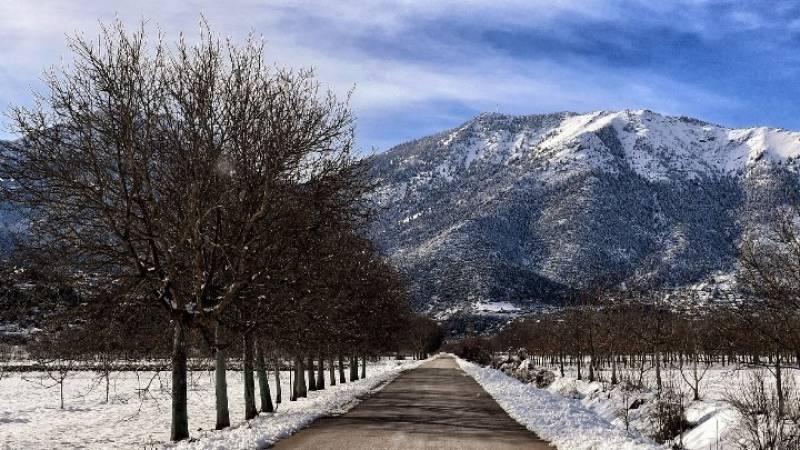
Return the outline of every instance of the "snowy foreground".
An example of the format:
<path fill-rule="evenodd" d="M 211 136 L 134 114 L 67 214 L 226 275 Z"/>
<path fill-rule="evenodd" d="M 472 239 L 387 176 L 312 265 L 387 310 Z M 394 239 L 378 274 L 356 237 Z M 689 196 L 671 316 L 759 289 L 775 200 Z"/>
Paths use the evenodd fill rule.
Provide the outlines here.
<path fill-rule="evenodd" d="M 598 414 L 586 408 L 578 401 L 521 382 L 495 369 L 481 367 L 458 358 L 459 365 L 481 385 L 499 404 L 513 418 L 544 439 L 549 441 L 562 450 L 639 450 L 660 448 L 655 444 L 643 437 L 636 437 L 617 427 Z"/>
<path fill-rule="evenodd" d="M 65 409 L 59 409 L 59 389 L 42 373 L 6 373 L 0 381 L 0 449 L 59 449 L 163 448 L 190 449 L 241 449 L 262 448 L 305 427 L 318 418 L 345 412 L 374 390 L 420 362 L 385 359 L 368 365 L 366 379 L 309 393 L 309 398 L 288 402 L 289 382 L 288 371 L 282 374 L 283 401 L 274 414 L 263 414 L 250 421 L 244 421 L 241 372 L 231 370 L 228 375 L 232 427 L 221 431 L 213 431 L 215 418 L 213 373 L 205 371 L 192 372 L 189 393 L 190 428 L 193 440 L 175 445 L 168 443 L 170 395 L 169 372 L 118 372 L 111 375 L 110 401 L 105 403 L 105 384 L 94 372 L 73 372 L 65 382 Z M 651 390 L 623 391 L 606 383 L 577 380 L 573 369 L 544 389 L 539 389 L 495 370 L 457 359 L 460 366 L 470 375 L 516 420 L 562 450 L 630 450 L 667 448 L 648 439 L 648 409 L 652 406 L 654 395 Z M 682 443 L 688 450 L 735 449 L 735 415 L 724 399 L 726 394 L 747 380 L 753 369 L 713 368 L 706 375 L 701 384 L 702 401 L 687 402 L 687 418 L 693 427 L 683 435 Z M 634 401 L 640 401 L 641 406 L 630 412 L 630 431 L 626 431 L 619 410 Z M 675 370 L 664 370 L 665 382 L 680 386 L 680 379 Z M 651 372 L 644 375 L 645 386 L 651 384 Z M 271 383 L 272 394 L 275 399 L 275 385 Z"/>
<path fill-rule="evenodd" d="M 244 412 L 241 372 L 233 371 L 227 373 L 232 427 L 221 431 L 213 431 L 215 421 L 213 372 L 193 372 L 189 389 L 189 424 L 193 442 L 185 442 L 175 446 L 168 444 L 170 421 L 170 372 L 118 372 L 111 375 L 110 403 L 105 403 L 105 383 L 98 381 L 96 372 L 76 372 L 67 379 L 65 385 L 65 409 L 59 409 L 59 387 L 45 388 L 53 383 L 41 373 L 7 373 L 0 381 L 0 449 L 109 449 L 122 448 L 239 449 L 263 447 L 306 426 L 319 417 L 341 413 L 353 406 L 373 389 L 397 376 L 402 371 L 415 367 L 419 362 L 385 359 L 367 366 L 367 378 L 309 393 L 309 398 L 289 403 L 289 372 L 282 373 L 283 400 L 275 414 L 263 414 L 248 422 L 243 420 Z M 270 385 L 274 400 L 275 388 L 271 373 Z"/>
<path fill-rule="evenodd" d="M 512 417 L 544 439 L 549 440 L 561 450 L 664 449 L 670 448 L 670 443 L 658 444 L 646 437 L 652 432 L 653 422 L 652 411 L 655 406 L 655 383 L 653 370 L 643 374 L 643 389 L 624 390 L 621 385 L 613 386 L 608 382 L 578 380 L 575 368 L 567 368 L 564 377 L 559 376 L 557 367 L 548 368 L 556 375 L 555 382 L 541 390 L 530 384 L 526 384 L 495 369 L 481 367 L 462 360 L 458 360 L 461 367 L 478 381 L 482 386 Z M 673 441 L 687 450 L 731 450 L 741 448 L 741 429 L 737 414 L 727 402 L 726 397 L 741 391 L 755 373 L 764 370 L 757 368 L 729 366 L 710 368 L 703 376 L 700 387 L 701 399 L 693 402 L 690 390 L 681 377 L 679 370 L 664 368 L 662 374 L 664 384 L 682 392 L 689 429 Z M 795 385 L 800 384 L 800 372 L 787 370 L 784 375 L 787 379 L 793 376 Z M 622 370 L 619 376 L 634 379 L 639 375 L 637 370 Z M 628 411 L 628 431 L 620 411 L 633 404 L 639 404 Z M 608 381 L 610 375 L 607 371 L 598 371 L 598 376 Z"/>
<path fill-rule="evenodd" d="M 680 441 L 686 450 L 703 450 L 714 449 L 727 450 L 739 449 L 737 430 L 739 426 L 737 414 L 724 399 L 730 394 L 743 389 L 752 375 L 763 369 L 731 366 L 726 368 L 712 367 L 703 377 L 700 388 L 701 400 L 692 401 L 691 393 L 677 369 L 664 369 L 662 374 L 665 385 L 671 385 L 682 391 L 685 401 L 686 417 L 692 428 L 684 433 Z M 655 396 L 653 375 L 652 370 L 644 375 L 644 382 L 650 389 L 624 392 L 619 386 L 613 387 L 606 383 L 577 380 L 575 370 L 572 368 L 567 370 L 564 377 L 557 377 L 554 383 L 547 388 L 549 392 L 572 398 L 597 415 L 620 428 L 624 428 L 624 424 L 617 411 L 637 400 L 643 401 L 642 406 L 630 412 L 630 429 L 645 434 L 649 432 L 652 425 L 649 415 Z M 784 377 L 795 376 L 795 383 L 799 381 L 797 371 L 785 371 Z M 608 373 L 603 373 L 604 378 L 608 380 Z"/>

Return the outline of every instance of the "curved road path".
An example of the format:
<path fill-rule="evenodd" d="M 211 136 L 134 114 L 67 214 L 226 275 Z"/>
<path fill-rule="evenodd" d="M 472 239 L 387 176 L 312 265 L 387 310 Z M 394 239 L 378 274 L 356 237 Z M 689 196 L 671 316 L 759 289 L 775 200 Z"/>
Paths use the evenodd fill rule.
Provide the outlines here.
<path fill-rule="evenodd" d="M 419 367 L 403 374 L 368 399 L 362 402 L 344 415 L 319 419 L 309 427 L 274 445 L 275 449 L 340 449 L 344 450 L 411 449 L 493 449 L 502 450 L 511 449 L 554 450 L 550 446 L 511 418 L 471 377 L 461 370 L 453 358 L 438 358 L 423 364 Z"/>

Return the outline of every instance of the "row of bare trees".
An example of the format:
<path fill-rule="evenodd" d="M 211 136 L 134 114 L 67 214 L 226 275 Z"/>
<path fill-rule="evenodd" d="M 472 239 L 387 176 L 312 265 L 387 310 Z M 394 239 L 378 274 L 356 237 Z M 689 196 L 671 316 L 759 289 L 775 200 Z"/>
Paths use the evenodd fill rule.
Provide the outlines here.
<path fill-rule="evenodd" d="M 559 312 L 512 322 L 492 343 L 494 350 L 523 349 L 541 359 L 543 364 L 563 368 L 568 365 L 576 368 L 578 378 L 596 382 L 599 370 L 607 372 L 612 385 L 622 381 L 620 374 L 621 368 L 639 370 L 638 384 L 642 382 L 643 373 L 652 371 L 657 389 L 661 389 L 663 382 L 661 373 L 665 366 L 682 369 L 696 399 L 700 397 L 698 377 L 702 377 L 711 365 L 742 364 L 774 368 L 800 367 L 796 352 L 787 348 L 778 350 L 768 341 L 751 332 L 751 328 L 758 319 L 738 312 L 721 310 L 697 316 L 694 311 L 674 311 L 669 306 L 644 303 L 629 303 L 596 308 L 568 307 Z"/>
<path fill-rule="evenodd" d="M 257 375 L 263 411 L 272 411 L 266 369 L 269 360 L 277 371 L 289 358 L 296 373 L 292 400 L 324 385 L 322 366 L 327 363 L 333 384 L 334 359 L 338 360 L 341 383 L 345 358 L 350 359 L 351 379 L 358 379 L 357 360 L 395 349 L 404 341 L 419 354 L 424 348 L 432 327 L 410 313 L 404 281 L 361 234 L 370 209 L 366 201 L 370 188 L 362 165 L 353 155 L 354 120 L 347 102 L 320 88 L 311 71 L 282 69 L 266 64 L 262 43 L 252 36 L 242 47 L 216 38 L 205 24 L 197 41 L 182 37 L 173 45 L 149 39 L 145 27 L 129 33 L 120 22 L 102 28 L 99 39 L 71 38 L 72 64 L 48 71 L 45 78 L 47 89 L 32 108 L 13 108 L 10 115 L 20 139 L 4 152 L 0 165 L 2 199 L 25 218 L 14 264 L 29 271 L 46 271 L 55 282 L 79 293 L 81 304 L 59 315 L 58 325 L 40 338 L 70 345 L 41 345 L 42 349 L 58 348 L 112 360 L 125 354 L 138 357 L 168 350 L 172 377 L 172 441 L 188 438 L 187 381 L 190 359 L 203 349 L 213 354 L 216 365 L 218 428 L 229 425 L 225 369 L 232 350 L 237 352 L 244 374 L 246 419 L 256 416 L 254 371 Z M 71 332 L 86 336 L 66 339 Z"/>
<path fill-rule="evenodd" d="M 725 398 L 739 420 L 731 426 L 742 447 L 763 449 L 796 448 L 800 431 L 800 403 L 797 395 L 794 370 L 800 369 L 800 358 L 795 341 L 800 321 L 796 310 L 763 310 L 763 301 L 748 301 L 740 297 L 735 304 L 729 302 L 726 294 L 715 307 L 695 308 L 677 308 L 662 296 L 634 294 L 617 289 L 598 296 L 586 296 L 559 311 L 515 321 L 494 338 L 473 338 L 453 346 L 453 350 L 478 361 L 489 362 L 494 355 L 511 352 L 531 360 L 532 366 L 564 374 L 567 366 L 578 379 L 601 382 L 609 388 L 617 387 L 624 399 L 619 414 L 627 425 L 632 404 L 626 395 L 631 391 L 653 389 L 656 393 L 656 400 L 647 417 L 653 424 L 652 436 L 661 443 L 680 438 L 690 424 L 686 421 L 684 399 L 701 400 L 706 393 L 712 368 L 757 369 L 745 372 L 745 379 L 727 387 Z M 494 359 L 504 364 L 506 358 Z"/>

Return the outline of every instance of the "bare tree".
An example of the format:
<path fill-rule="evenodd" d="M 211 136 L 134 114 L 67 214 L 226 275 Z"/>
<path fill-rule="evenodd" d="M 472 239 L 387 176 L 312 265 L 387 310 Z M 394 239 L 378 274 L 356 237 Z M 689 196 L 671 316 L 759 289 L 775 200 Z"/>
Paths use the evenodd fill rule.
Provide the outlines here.
<path fill-rule="evenodd" d="M 738 415 L 738 426 L 732 431 L 738 445 L 741 449 L 770 450 L 795 450 L 800 448 L 800 404 L 793 381 L 779 386 L 782 392 L 777 391 L 778 386 L 773 386 L 767 380 L 766 374 L 762 371 L 749 374 L 749 378 L 740 385 L 726 394 L 726 399 Z"/>
<path fill-rule="evenodd" d="M 746 321 L 760 340 L 768 347 L 773 359 L 772 369 L 777 385 L 777 402 L 781 414 L 784 410 L 783 370 L 787 364 L 785 354 L 796 354 L 800 346 L 800 262 L 800 204 L 796 190 L 789 185 L 779 192 L 777 208 L 765 208 L 755 199 L 751 199 L 747 221 L 749 225 L 742 233 L 738 248 L 739 264 L 737 275 L 739 295 L 734 298 L 732 310 L 736 312 L 742 321 Z"/>
<path fill-rule="evenodd" d="M 172 325 L 172 440 L 188 438 L 187 385 L 187 344 L 191 328 L 212 328 L 228 308 L 246 302 L 258 303 L 263 298 L 242 295 L 256 284 L 265 282 L 271 274 L 263 256 L 275 253 L 274 219 L 290 212 L 283 195 L 286 185 L 301 185 L 326 173 L 334 162 L 346 159 L 352 145 L 352 118 L 348 108 L 332 95 L 321 94 L 311 72 L 273 69 L 264 63 L 262 45 L 254 38 L 241 47 L 217 41 L 206 26 L 197 45 L 182 40 L 170 48 L 159 39 L 149 46 L 144 28 L 129 34 L 120 23 L 102 28 L 99 41 L 77 37 L 69 40 L 75 64 L 46 74 L 48 93 L 39 96 L 36 108 L 13 108 L 11 116 L 21 139 L 0 163 L 0 176 L 15 181 L 2 187 L 5 199 L 18 206 L 29 222 L 27 250 L 60 257 L 61 264 L 51 263 L 85 286 L 116 286 L 113 301 L 135 302 L 159 308 Z"/>

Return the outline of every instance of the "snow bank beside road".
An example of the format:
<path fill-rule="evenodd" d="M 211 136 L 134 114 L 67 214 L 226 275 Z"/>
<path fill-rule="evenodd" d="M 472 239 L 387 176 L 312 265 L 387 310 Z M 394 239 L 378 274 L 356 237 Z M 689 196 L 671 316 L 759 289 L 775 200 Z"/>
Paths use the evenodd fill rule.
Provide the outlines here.
<path fill-rule="evenodd" d="M 459 366 L 477 381 L 500 405 L 510 416 L 544 439 L 549 441 L 562 450 L 641 450 L 662 448 L 649 440 L 629 434 L 584 407 L 576 400 L 564 398 L 559 395 L 525 384 L 494 369 L 480 367 L 474 364 L 457 358 Z"/>
<path fill-rule="evenodd" d="M 196 441 L 180 443 L 174 447 L 179 449 L 212 450 L 265 448 L 277 441 L 287 437 L 308 426 L 317 419 L 322 417 L 341 414 L 355 406 L 356 400 L 366 398 L 371 390 L 394 379 L 403 371 L 414 368 L 424 361 L 403 361 L 383 360 L 384 364 L 380 368 L 372 366 L 375 372 L 366 378 L 355 382 L 328 387 L 322 391 L 310 391 L 308 398 L 292 402 L 283 402 L 275 413 L 263 413 L 253 420 L 245 421 L 234 427 L 219 431 L 204 431 Z"/>

